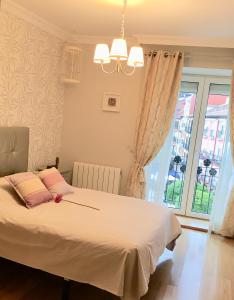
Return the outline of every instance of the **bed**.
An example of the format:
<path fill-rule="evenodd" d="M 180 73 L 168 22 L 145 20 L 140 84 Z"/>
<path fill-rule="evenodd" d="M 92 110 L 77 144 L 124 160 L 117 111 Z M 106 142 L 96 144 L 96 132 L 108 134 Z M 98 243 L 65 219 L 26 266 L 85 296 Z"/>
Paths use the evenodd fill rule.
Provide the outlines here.
<path fill-rule="evenodd" d="M 166 247 L 173 249 L 175 239 L 181 234 L 181 228 L 175 216 L 168 208 L 155 204 L 150 204 L 142 200 L 90 190 L 74 188 L 74 193 L 64 196 L 64 201 L 58 203 L 52 202 L 46 203 L 32 209 L 27 209 L 20 201 L 6 180 L 2 177 L 0 181 L 0 256 L 7 259 L 69 279 L 83 283 L 87 283 L 110 292 L 124 300 L 138 300 L 142 296 L 147 293 L 150 276 L 155 270 L 157 261 Z M 5 175 L 14 171 L 20 172 L 25 170 L 27 159 L 27 146 L 27 142 L 22 143 L 22 140 L 28 141 L 28 130 L 16 128 L 8 129 L 0 128 L 0 145 L 2 145 L 1 132 L 5 131 L 5 135 L 11 143 L 11 151 L 18 154 L 10 155 L 4 164 L 4 170 L 0 174 Z M 21 167 L 13 168 L 15 156 L 21 157 Z M 17 149 L 16 143 L 20 140 L 22 150 L 12 151 Z M 14 136 L 14 144 L 11 140 L 10 135 Z M 7 170 L 7 163 L 9 167 L 9 172 Z M 4 149 L 8 148 L 5 144 Z"/>

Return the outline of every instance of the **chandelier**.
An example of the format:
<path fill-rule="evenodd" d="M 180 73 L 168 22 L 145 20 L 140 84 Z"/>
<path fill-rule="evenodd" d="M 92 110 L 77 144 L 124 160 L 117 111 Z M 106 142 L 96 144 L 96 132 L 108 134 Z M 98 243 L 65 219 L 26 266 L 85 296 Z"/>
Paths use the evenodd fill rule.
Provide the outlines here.
<path fill-rule="evenodd" d="M 95 50 L 93 62 L 101 65 L 103 73 L 111 74 L 115 72 L 121 72 L 127 75 L 131 76 L 135 72 L 136 68 L 144 66 L 144 58 L 143 51 L 142 47 L 136 46 L 131 47 L 130 51 L 128 56 L 127 43 L 125 37 L 125 16 L 127 4 L 127 0 L 123 0 L 122 20 L 120 37 L 113 39 L 112 44 L 110 52 L 107 44 L 97 44 Z M 104 65 L 111 63 L 111 61 L 115 61 L 115 65 L 113 71 L 106 71 Z M 133 69 L 129 72 L 124 70 L 123 66 L 124 62 L 127 62 L 127 66 L 131 67 Z"/>

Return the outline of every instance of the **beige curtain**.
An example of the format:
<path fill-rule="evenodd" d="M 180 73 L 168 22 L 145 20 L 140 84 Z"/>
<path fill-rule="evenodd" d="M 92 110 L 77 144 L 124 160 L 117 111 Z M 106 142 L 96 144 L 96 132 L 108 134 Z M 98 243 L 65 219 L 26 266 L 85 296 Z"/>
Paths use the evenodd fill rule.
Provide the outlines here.
<path fill-rule="evenodd" d="M 234 162 L 234 64 L 233 66 L 232 74 L 231 91 L 230 99 L 229 112 L 229 116 L 230 132 L 230 136 L 231 146 L 233 162 Z"/>
<path fill-rule="evenodd" d="M 180 85 L 183 63 L 183 56 L 180 52 L 170 53 L 163 51 L 159 51 L 155 54 L 148 55 L 146 62 L 145 77 L 142 100 L 138 122 L 136 137 L 136 143 L 134 151 L 134 160 L 129 175 L 127 183 L 127 195 L 140 198 L 144 198 L 145 188 L 145 184 L 144 167 L 157 155 L 163 144 L 169 131 L 175 110 Z"/>
<path fill-rule="evenodd" d="M 234 237 L 234 185 L 233 187 L 230 194 L 227 206 L 223 223 L 221 229 L 220 233 L 224 236 L 229 237 Z M 233 68 L 232 77 L 231 90 L 230 103 L 229 110 L 229 114 L 230 134 L 230 140 L 233 166 L 234 169 L 234 65 Z"/>

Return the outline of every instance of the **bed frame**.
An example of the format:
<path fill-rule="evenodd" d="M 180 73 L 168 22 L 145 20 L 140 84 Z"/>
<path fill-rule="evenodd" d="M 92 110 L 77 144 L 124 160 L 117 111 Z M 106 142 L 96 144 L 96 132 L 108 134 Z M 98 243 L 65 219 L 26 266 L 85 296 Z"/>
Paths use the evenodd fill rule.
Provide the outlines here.
<path fill-rule="evenodd" d="M 25 127 L 0 127 L 0 177 L 6 176 L 12 174 L 22 172 L 26 172 L 28 168 L 28 163 L 29 141 L 29 128 Z M 69 296 L 71 283 L 69 279 L 64 279 L 63 284 L 61 299 L 64 300 L 68 300 Z"/>

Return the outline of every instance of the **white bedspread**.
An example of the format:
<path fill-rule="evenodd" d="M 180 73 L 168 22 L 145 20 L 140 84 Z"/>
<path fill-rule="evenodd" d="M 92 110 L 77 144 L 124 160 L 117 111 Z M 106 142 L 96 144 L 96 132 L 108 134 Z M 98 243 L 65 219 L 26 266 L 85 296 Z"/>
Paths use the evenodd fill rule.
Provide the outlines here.
<path fill-rule="evenodd" d="M 63 201 L 58 204 L 53 202 L 44 204 L 30 210 L 24 207 L 18 199 L 15 193 L 4 179 L 0 179 L 0 256 L 42 270 L 80 282 L 87 283 L 108 291 L 127 300 L 137 300 L 147 292 L 150 275 L 154 272 L 158 258 L 163 252 L 167 244 L 177 237 L 181 232 L 180 226 L 172 212 L 165 207 L 155 204 L 150 204 L 142 200 L 95 191 L 74 188 L 76 193 L 64 197 L 65 199 L 97 208 L 98 210 Z"/>

